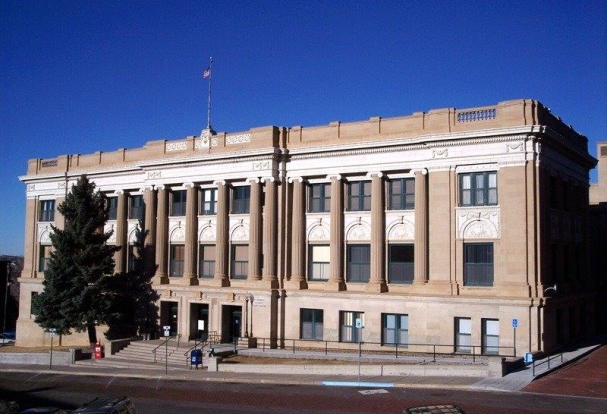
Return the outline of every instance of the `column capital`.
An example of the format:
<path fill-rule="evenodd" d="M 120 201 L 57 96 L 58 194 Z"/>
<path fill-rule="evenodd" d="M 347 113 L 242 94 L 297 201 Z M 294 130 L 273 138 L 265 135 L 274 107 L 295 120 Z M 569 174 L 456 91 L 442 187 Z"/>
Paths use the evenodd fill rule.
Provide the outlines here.
<path fill-rule="evenodd" d="M 158 184 L 153 186 L 155 187 L 155 188 L 159 190 L 164 190 L 166 189 L 166 185 L 164 184 Z"/>
<path fill-rule="evenodd" d="M 125 193 L 124 189 L 119 189 L 114 191 L 114 195 L 121 195 L 125 194 Z"/>
<path fill-rule="evenodd" d="M 338 174 L 330 174 L 325 177 L 329 180 L 335 179 L 339 181 L 340 180 L 342 179 L 342 175 Z"/>
<path fill-rule="evenodd" d="M 428 173 L 428 169 L 426 168 L 421 168 L 417 169 L 412 169 L 411 172 L 415 174 L 420 173 L 423 175 L 427 175 Z"/>
<path fill-rule="evenodd" d="M 260 181 L 261 180 L 257 177 L 251 177 L 244 180 L 248 183 L 259 183 Z"/>
<path fill-rule="evenodd" d="M 304 182 L 304 178 L 302 177 L 289 177 L 288 180 L 289 183 L 293 183 L 293 182 L 297 181 L 301 183 Z"/>
<path fill-rule="evenodd" d="M 265 177 L 261 177 L 260 181 L 263 183 L 265 183 L 267 181 L 272 182 L 272 183 L 276 181 L 275 177 L 271 176 L 267 176 Z"/>
<path fill-rule="evenodd" d="M 146 185 L 140 188 L 138 192 L 140 193 L 144 193 L 146 191 L 154 191 L 154 185 L 153 185 L 149 184 L 151 185 Z"/>
<path fill-rule="evenodd" d="M 190 188 L 194 188 L 196 185 L 192 182 L 187 182 L 182 185 L 187 189 Z"/>
<path fill-rule="evenodd" d="M 215 180 L 214 182 L 213 180 L 213 185 L 217 186 L 217 187 L 221 185 L 224 186 L 228 185 L 227 184 L 226 180 Z"/>

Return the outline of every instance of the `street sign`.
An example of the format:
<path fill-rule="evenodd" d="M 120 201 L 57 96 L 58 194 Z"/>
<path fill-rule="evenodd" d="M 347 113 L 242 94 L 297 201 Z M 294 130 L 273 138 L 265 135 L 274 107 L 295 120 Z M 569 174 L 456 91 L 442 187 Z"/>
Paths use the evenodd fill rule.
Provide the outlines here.
<path fill-rule="evenodd" d="M 514 318 L 513 320 L 512 318 L 512 326 L 513 328 L 517 328 L 518 326 L 518 319 Z"/>
<path fill-rule="evenodd" d="M 170 336 L 170 326 L 163 326 L 164 334 L 165 338 L 166 337 Z"/>
<path fill-rule="evenodd" d="M 56 333 L 56 329 L 54 328 L 49 328 L 49 332 L 51 337 L 54 337 Z"/>

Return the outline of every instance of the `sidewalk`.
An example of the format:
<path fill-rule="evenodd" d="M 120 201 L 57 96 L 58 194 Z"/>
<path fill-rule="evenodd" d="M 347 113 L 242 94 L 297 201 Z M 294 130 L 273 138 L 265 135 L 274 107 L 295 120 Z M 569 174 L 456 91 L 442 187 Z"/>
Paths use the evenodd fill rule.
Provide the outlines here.
<path fill-rule="evenodd" d="M 116 377 L 131 377 L 194 381 L 206 381 L 252 383 L 271 383 L 288 384 L 372 387 L 431 388 L 442 388 L 515 392 L 520 391 L 535 379 L 554 371 L 561 367 L 579 359 L 602 345 L 599 344 L 580 348 L 563 354 L 562 359 L 552 357 L 549 370 L 545 359 L 535 362 L 542 365 L 536 369 L 536 374 L 534 378 L 531 364 L 521 370 L 500 378 L 486 378 L 450 375 L 431 376 L 393 375 L 364 375 L 364 370 L 361 370 L 361 375 L 337 375 L 300 372 L 289 374 L 238 372 L 209 372 L 205 369 L 191 369 L 187 367 L 166 366 L 160 363 L 123 362 L 112 364 L 107 360 L 102 364 L 92 360 L 79 361 L 75 365 L 63 366 L 54 366 L 50 370 L 48 365 L 12 364 L 2 364 L 2 372 L 34 372 L 38 374 L 50 373 L 55 374 L 62 373 L 74 375 L 90 375 Z M 285 350 L 271 350 L 277 354 Z M 343 354 L 344 359 L 352 356 Z M 336 360 L 340 356 L 332 355 Z"/>

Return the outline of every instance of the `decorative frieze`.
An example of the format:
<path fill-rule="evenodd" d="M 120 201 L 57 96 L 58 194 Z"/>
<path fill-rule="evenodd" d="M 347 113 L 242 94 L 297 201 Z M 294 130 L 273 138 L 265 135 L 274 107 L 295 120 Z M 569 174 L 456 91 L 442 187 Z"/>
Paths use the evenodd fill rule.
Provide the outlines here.
<path fill-rule="evenodd" d="M 253 167 L 252 169 L 253 171 L 270 170 L 272 165 L 271 161 L 267 160 L 265 161 L 263 161 L 253 162 Z"/>
<path fill-rule="evenodd" d="M 457 122 L 459 123 L 468 122 L 481 121 L 495 119 L 497 115 L 495 107 L 490 109 L 485 109 L 469 111 L 461 112 L 457 113 Z"/>
<path fill-rule="evenodd" d="M 53 231 L 51 225 L 55 223 L 43 222 L 45 223 L 40 223 L 38 224 L 37 233 L 37 239 L 39 243 L 49 243 L 51 242 L 50 237 Z"/>
<path fill-rule="evenodd" d="M 362 217 L 358 217 L 355 221 L 348 224 L 345 231 L 345 235 L 346 241 L 371 241 L 371 228 L 370 223 L 362 220 Z"/>
<path fill-rule="evenodd" d="M 395 220 L 386 223 L 386 233 L 388 241 L 413 241 L 415 237 L 415 225 L 414 220 L 410 219 L 402 215 Z"/>
<path fill-rule="evenodd" d="M 168 142 L 166 145 L 166 152 L 179 151 L 186 150 L 187 148 L 187 142 L 183 141 L 179 141 L 181 142 Z"/>
<path fill-rule="evenodd" d="M 226 145 L 233 145 L 252 142 L 251 141 L 251 134 L 240 134 L 238 135 L 227 136 L 226 138 Z"/>
<path fill-rule="evenodd" d="M 499 207 L 476 207 L 474 208 L 457 208 L 456 215 L 457 239 L 499 239 L 501 236 L 500 213 Z"/>
<path fill-rule="evenodd" d="M 207 219 L 205 220 L 199 220 L 198 226 L 199 230 L 199 234 L 198 241 L 215 241 L 217 236 L 217 226 L 216 219 Z"/>
<path fill-rule="evenodd" d="M 323 241 L 330 242 L 330 220 L 327 218 L 318 217 L 318 218 L 307 220 L 307 237 L 309 241 Z"/>

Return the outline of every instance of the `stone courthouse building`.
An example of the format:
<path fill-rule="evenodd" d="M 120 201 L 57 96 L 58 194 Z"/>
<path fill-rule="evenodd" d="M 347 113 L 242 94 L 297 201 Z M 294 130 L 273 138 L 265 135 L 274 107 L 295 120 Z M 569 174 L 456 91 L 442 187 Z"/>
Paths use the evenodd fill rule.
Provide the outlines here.
<path fill-rule="evenodd" d="M 314 127 L 263 127 L 235 133 L 216 133 L 210 130 L 178 140 L 152 140 L 140 148 L 29 160 L 27 175 L 20 177 L 27 187 L 25 267 L 21 277 L 21 299 L 17 333 L 18 346 L 48 344 L 49 336 L 34 323 L 30 298 L 41 291 L 50 245 L 51 224 L 61 228 L 63 221 L 56 209 L 81 174 L 85 174 L 107 195 L 110 215 L 106 228 L 115 230 L 110 241 L 122 247 L 116 255 L 116 272 L 125 272 L 131 265 L 138 228 L 146 232 L 149 268 L 154 269 L 153 287 L 158 293 L 158 324 L 187 339 L 215 332 L 225 341 L 249 337 L 279 347 L 297 338 L 311 345 L 353 347 L 359 341 L 379 348 L 396 346 L 422 351 L 440 344 L 439 350 L 509 355 L 551 349 L 594 332 L 597 294 L 587 258 L 587 221 L 589 194 L 589 172 L 598 161 L 588 153 L 588 140 L 535 100 L 516 100 L 471 109 L 438 109 L 395 118 L 374 117 L 361 122 L 337 123 Z M 63 344 L 87 343 L 84 334 L 61 338 Z"/>

